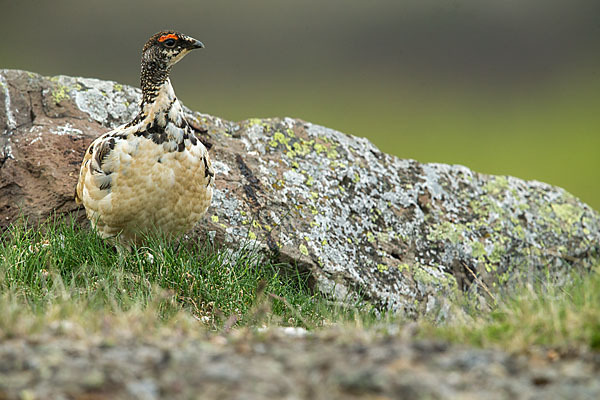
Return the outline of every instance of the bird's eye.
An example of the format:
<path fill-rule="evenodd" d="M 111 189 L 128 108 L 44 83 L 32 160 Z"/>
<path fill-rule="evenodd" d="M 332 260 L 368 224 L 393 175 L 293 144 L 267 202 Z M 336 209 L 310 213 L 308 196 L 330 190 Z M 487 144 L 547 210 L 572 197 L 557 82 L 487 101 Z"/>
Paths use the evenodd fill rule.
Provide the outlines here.
<path fill-rule="evenodd" d="M 174 39 L 171 38 L 164 40 L 164 42 L 163 42 L 166 47 L 172 47 L 174 46 L 176 41 Z"/>

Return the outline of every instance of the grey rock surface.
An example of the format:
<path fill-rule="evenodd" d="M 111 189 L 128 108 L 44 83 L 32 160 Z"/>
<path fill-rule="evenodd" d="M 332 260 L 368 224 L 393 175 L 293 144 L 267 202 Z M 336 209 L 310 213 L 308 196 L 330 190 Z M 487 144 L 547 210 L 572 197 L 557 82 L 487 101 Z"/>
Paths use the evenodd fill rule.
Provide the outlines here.
<path fill-rule="evenodd" d="M 402 160 L 378 150 L 370 141 L 296 119 L 252 119 L 236 123 L 186 109 L 190 123 L 198 129 L 201 139 L 213 145 L 211 151 L 217 176 L 214 200 L 204 220 L 195 229 L 194 233 L 232 247 L 251 242 L 310 273 L 316 289 L 347 303 L 361 297 L 380 309 L 389 309 L 411 315 L 444 311 L 444 297 L 462 289 L 482 294 L 482 288 L 509 287 L 515 280 L 545 277 L 561 283 L 572 269 L 589 269 L 600 260 L 600 214 L 559 187 L 510 177 L 480 174 L 458 165 L 423 164 L 413 160 Z M 112 82 L 63 76 L 48 78 L 24 71 L 2 70 L 0 74 L 0 193 L 1 226 L 5 228 L 22 212 L 34 222 L 44 219 L 53 212 L 72 213 L 83 221 L 83 214 L 71 199 L 84 149 L 96 136 L 133 118 L 139 98 L 139 90 Z"/>

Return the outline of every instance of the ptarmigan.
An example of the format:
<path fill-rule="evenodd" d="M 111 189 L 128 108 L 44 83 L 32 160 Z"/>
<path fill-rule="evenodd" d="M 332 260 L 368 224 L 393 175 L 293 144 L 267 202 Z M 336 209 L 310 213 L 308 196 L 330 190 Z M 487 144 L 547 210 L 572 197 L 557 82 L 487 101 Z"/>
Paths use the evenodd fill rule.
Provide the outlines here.
<path fill-rule="evenodd" d="M 175 31 L 162 31 L 151 37 L 143 48 L 141 66 L 141 78 L 142 98 L 139 114 L 130 122 L 98 137 L 89 147 L 82 162 L 75 198 L 77 203 L 85 205 L 87 216 L 100 236 L 104 238 L 115 238 L 127 248 L 132 244 L 139 244 L 147 233 L 160 232 L 171 237 L 188 232 L 205 213 L 212 199 L 214 182 L 214 174 L 206 147 L 197 138 L 185 118 L 181 105 L 176 97 L 169 78 L 170 68 L 192 50 L 205 47 L 200 41 Z"/>

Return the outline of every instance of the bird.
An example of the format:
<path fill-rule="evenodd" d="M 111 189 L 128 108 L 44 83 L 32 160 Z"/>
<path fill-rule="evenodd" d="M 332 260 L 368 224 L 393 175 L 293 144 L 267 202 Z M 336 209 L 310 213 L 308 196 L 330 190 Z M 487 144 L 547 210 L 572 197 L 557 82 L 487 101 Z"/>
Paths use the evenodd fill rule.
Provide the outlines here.
<path fill-rule="evenodd" d="M 75 196 L 76 203 L 85 207 L 87 217 L 98 235 L 130 250 L 133 245 L 141 245 L 149 235 L 159 233 L 169 238 L 180 236 L 191 230 L 206 212 L 212 200 L 215 176 L 207 148 L 196 136 L 184 114 L 182 106 L 175 94 L 169 75 L 172 67 L 194 49 L 204 48 L 204 44 L 198 40 L 174 30 L 166 30 L 154 34 L 145 44 L 142 51 L 140 80 L 142 95 L 138 114 L 129 122 L 101 135 L 92 142 L 86 152 L 81 165 Z"/>

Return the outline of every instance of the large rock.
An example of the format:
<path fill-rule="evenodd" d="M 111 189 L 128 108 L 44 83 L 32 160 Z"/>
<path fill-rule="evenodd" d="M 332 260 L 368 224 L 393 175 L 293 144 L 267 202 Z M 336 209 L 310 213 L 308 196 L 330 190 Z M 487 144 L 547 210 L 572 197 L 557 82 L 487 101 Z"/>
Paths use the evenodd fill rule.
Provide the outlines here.
<path fill-rule="evenodd" d="M 233 247 L 253 241 L 311 274 L 315 287 L 338 300 L 353 301 L 358 295 L 378 307 L 414 314 L 439 308 L 442 297 L 457 288 L 476 291 L 510 284 L 516 280 L 539 276 L 561 279 L 573 268 L 591 268 L 600 258 L 600 215 L 562 189 L 539 182 L 479 174 L 464 167 L 402 160 L 384 153 L 368 141 L 296 119 L 253 119 L 237 123 L 187 110 L 192 125 L 209 130 L 203 139 L 213 144 L 212 153 L 217 174 L 215 197 L 210 210 L 194 232 Z M 82 153 L 93 139 L 108 129 L 130 120 L 137 110 L 139 90 L 112 82 L 63 76 L 47 78 L 29 72 L 6 70 L 0 72 L 0 205 L 3 230 L 22 212 L 34 223 L 56 211 L 74 213 L 83 221 L 83 214 L 72 199 Z"/>

